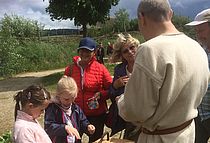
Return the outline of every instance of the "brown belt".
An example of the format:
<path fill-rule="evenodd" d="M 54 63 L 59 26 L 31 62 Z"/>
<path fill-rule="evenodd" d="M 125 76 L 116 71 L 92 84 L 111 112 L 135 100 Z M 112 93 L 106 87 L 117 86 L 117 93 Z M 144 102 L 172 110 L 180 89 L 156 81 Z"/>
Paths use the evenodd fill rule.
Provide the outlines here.
<path fill-rule="evenodd" d="M 149 135 L 162 135 L 174 133 L 180 131 L 185 128 L 189 125 L 190 125 L 193 120 L 192 118 L 191 120 L 187 121 L 180 125 L 175 127 L 165 129 L 159 130 L 150 131 L 145 128 L 142 128 L 142 132 Z"/>

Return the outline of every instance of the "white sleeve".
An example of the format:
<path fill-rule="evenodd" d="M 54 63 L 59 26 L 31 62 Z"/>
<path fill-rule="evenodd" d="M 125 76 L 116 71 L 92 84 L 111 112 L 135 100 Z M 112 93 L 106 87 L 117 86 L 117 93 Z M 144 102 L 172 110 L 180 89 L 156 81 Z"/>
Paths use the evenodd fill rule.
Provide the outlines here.
<path fill-rule="evenodd" d="M 119 113 L 122 118 L 127 121 L 140 123 L 144 122 L 154 114 L 159 100 L 159 86 L 155 79 L 144 70 L 139 65 L 135 64 L 134 69 L 132 75 L 127 84 L 125 88 L 125 92 L 123 97 L 121 97 L 118 101 L 118 105 Z"/>

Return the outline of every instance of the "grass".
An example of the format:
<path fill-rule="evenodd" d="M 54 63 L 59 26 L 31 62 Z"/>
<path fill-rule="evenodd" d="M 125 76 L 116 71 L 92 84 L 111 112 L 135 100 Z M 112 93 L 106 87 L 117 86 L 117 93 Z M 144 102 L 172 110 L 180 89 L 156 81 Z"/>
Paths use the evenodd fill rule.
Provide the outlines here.
<path fill-rule="evenodd" d="M 110 63 L 105 63 L 105 65 L 109 71 L 111 75 L 114 75 L 114 67 L 117 65 L 113 63 L 114 64 Z"/>
<path fill-rule="evenodd" d="M 56 73 L 46 76 L 42 78 L 42 82 L 43 86 L 49 90 L 51 92 L 55 92 L 56 86 L 56 85 L 58 81 L 62 76 L 64 73 L 63 72 L 59 72 L 57 73 Z"/>
<path fill-rule="evenodd" d="M 11 131 L 9 131 L 5 133 L 1 136 L 0 137 L 0 143 L 11 143 L 12 142 Z"/>

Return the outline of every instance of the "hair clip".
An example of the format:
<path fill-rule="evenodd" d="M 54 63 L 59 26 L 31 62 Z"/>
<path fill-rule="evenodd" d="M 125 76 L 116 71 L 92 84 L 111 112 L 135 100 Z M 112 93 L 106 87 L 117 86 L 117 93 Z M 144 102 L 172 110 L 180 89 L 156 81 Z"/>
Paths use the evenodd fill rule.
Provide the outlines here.
<path fill-rule="evenodd" d="M 48 99 L 48 97 L 44 90 L 43 89 L 44 99 Z"/>
<path fill-rule="evenodd" d="M 32 95 L 30 91 L 29 91 L 27 95 L 28 100 L 30 100 Z"/>

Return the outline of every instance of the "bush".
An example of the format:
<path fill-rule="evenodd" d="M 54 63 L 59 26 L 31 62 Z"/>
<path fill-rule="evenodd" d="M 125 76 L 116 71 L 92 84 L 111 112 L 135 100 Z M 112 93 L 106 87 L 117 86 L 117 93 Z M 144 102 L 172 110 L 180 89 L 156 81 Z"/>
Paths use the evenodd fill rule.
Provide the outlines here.
<path fill-rule="evenodd" d="M 12 37 L 27 38 L 25 37 L 32 38 L 39 37 L 40 35 L 40 31 L 42 31 L 43 27 L 43 25 L 39 24 L 38 21 L 30 20 L 31 19 L 26 19 L 22 17 L 16 15 L 12 15 L 10 16 L 6 14 L 5 14 L 1 21 L 1 32 L 4 37 Z"/>
<path fill-rule="evenodd" d="M 11 76 L 18 73 L 32 71 L 48 70 L 51 69 L 60 68 L 66 66 L 72 58 L 72 56 L 76 55 L 77 51 L 75 47 L 78 46 L 74 43 L 62 44 L 63 43 L 54 44 L 42 42 L 40 41 L 24 40 L 20 42 L 14 38 L 7 38 L 3 39 L 0 39 L 0 71 L 0 76 Z"/>
<path fill-rule="evenodd" d="M 0 137 L 0 143 L 12 143 L 12 138 L 11 131 L 9 131 L 5 133 L 1 136 Z"/>
<path fill-rule="evenodd" d="M 15 74 L 18 70 L 19 67 L 22 63 L 22 59 L 24 62 L 24 58 L 20 55 L 17 53 L 16 48 L 18 45 L 19 44 L 17 40 L 13 38 L 1 38 L 0 41 L 0 76 Z"/>

